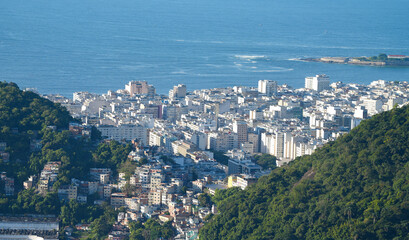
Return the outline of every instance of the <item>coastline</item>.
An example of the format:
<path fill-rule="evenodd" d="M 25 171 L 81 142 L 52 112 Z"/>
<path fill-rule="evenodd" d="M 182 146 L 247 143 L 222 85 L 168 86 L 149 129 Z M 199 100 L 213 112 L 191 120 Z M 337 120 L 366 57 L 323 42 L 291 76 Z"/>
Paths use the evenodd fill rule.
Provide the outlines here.
<path fill-rule="evenodd" d="M 360 58 L 354 57 L 322 57 L 320 58 L 305 58 L 299 59 L 297 60 L 308 62 L 319 62 L 323 63 L 342 64 L 360 65 L 369 66 L 403 66 L 408 67 L 409 65 L 409 61 L 405 60 L 393 60 L 389 59 L 382 61 L 374 61 L 368 60 L 371 58 L 363 57 L 358 57 Z"/>

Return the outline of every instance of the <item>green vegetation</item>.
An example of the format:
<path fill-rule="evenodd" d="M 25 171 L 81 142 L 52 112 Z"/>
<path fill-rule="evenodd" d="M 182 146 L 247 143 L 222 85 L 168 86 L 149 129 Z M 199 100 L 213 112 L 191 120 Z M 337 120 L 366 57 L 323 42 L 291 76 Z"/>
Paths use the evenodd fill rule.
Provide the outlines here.
<path fill-rule="evenodd" d="M 58 158 L 68 157 L 66 149 L 56 152 L 56 145 L 60 144 L 67 139 L 61 139 L 68 135 L 68 131 L 61 134 L 51 141 L 50 134 L 51 130 L 46 126 L 55 126 L 59 129 L 68 129 L 69 122 L 74 121 L 66 109 L 61 106 L 41 97 L 34 93 L 21 91 L 16 84 L 10 83 L 0 82 L 0 141 L 8 143 L 6 150 L 10 155 L 10 162 L 5 162 L 0 160 L 0 170 L 7 172 L 8 176 L 14 178 L 17 186 L 21 186 L 23 181 L 27 179 L 29 175 L 38 173 L 38 169 L 49 160 Z M 40 153 L 30 153 L 30 142 L 39 138 L 44 147 Z"/>
<path fill-rule="evenodd" d="M 0 142 L 6 142 L 8 148 L 4 150 L 10 154 L 10 161 L 0 161 L 0 170 L 7 172 L 7 177 L 14 177 L 17 195 L 6 197 L 0 193 L 0 213 L 9 214 L 53 214 L 59 216 L 63 226 L 72 225 L 79 223 L 92 223 L 89 239 L 102 239 L 110 230 L 117 213 L 108 205 L 97 206 L 90 204 L 80 204 L 72 201 L 67 203 L 59 201 L 56 191 L 60 185 L 71 183 L 71 178 L 86 180 L 91 167 L 109 167 L 116 171 L 118 167 L 128 168 L 127 157 L 131 149 L 131 145 L 123 145 L 114 141 L 103 143 L 96 147 L 96 141 L 100 139 L 100 134 L 94 127 L 91 131 L 91 139 L 84 137 L 73 136 L 68 130 L 69 122 L 75 122 L 66 109 L 43 98 L 32 92 L 21 91 L 16 84 L 0 82 Z M 34 189 L 22 190 L 22 183 L 31 175 L 38 175 L 47 162 L 60 161 L 61 165 L 53 191 L 43 196 L 36 193 Z M 40 143 L 41 148 L 33 150 L 30 146 L 32 142 Z M 89 195 L 89 201 L 93 202 L 94 197 Z M 48 126 L 55 126 L 57 130 Z"/>
<path fill-rule="evenodd" d="M 73 226 L 79 223 L 90 223 L 99 218 L 104 214 L 109 213 L 110 218 L 115 218 L 115 212 L 113 212 L 111 207 L 107 204 L 101 205 L 102 206 L 97 205 L 93 205 L 81 204 L 75 201 L 71 200 L 68 204 L 62 206 L 59 217 L 63 226 L 67 226 L 69 225 Z"/>
<path fill-rule="evenodd" d="M 388 61 L 400 62 L 409 61 L 409 58 L 403 58 L 389 59 L 387 55 L 383 53 L 382 53 L 377 56 L 367 57 L 361 57 L 355 58 L 362 61 L 383 62 L 390 62 Z"/>
<path fill-rule="evenodd" d="M 175 232 L 172 226 L 172 222 L 171 221 L 161 224 L 158 221 L 151 218 L 143 224 L 140 222 L 131 222 L 129 228 L 130 226 L 130 235 L 129 239 L 132 240 L 143 240 L 150 239 L 148 240 L 165 239 L 171 239 L 175 236 Z"/>
<path fill-rule="evenodd" d="M 123 145 L 115 141 L 100 144 L 94 151 L 94 143 L 85 138 L 74 138 L 68 130 L 68 123 L 73 120 L 66 109 L 43 98 L 32 92 L 23 92 L 13 83 L 0 83 L 0 123 L 2 127 L 0 134 L 0 141 L 6 142 L 8 147 L 6 151 L 10 153 L 10 161 L 6 162 L 0 161 L 0 168 L 16 180 L 16 186 L 21 186 L 23 182 L 31 175 L 39 173 L 46 163 L 54 161 L 61 161 L 62 163 L 59 173 L 58 182 L 54 185 L 57 187 L 61 185 L 70 183 L 70 178 L 83 178 L 87 176 L 90 167 L 109 167 L 115 172 L 117 168 L 124 164 L 131 149 L 130 145 Z M 30 151 L 30 141 L 40 140 L 42 145 L 40 151 Z M 100 133 L 94 127 L 91 139 L 99 139 Z M 49 125 L 57 126 L 58 132 L 48 127 Z"/>
<path fill-rule="evenodd" d="M 200 231 L 200 239 L 409 239 L 409 106 L 383 113 L 363 122 L 349 133 L 317 150 L 314 154 L 296 159 L 287 166 L 274 169 L 271 174 L 260 179 L 257 184 L 249 187 L 247 191 L 229 190 L 217 192 L 225 196 L 215 198 L 220 214 L 214 216 Z"/>
<path fill-rule="evenodd" d="M 215 194 L 216 195 L 212 196 L 212 201 L 218 205 L 219 205 L 222 200 L 226 199 L 231 196 L 237 194 L 242 191 L 241 188 L 237 187 L 233 187 L 225 190 L 221 190 L 217 189 Z"/>
<path fill-rule="evenodd" d="M 276 157 L 272 155 L 268 154 L 263 154 L 259 155 L 256 155 L 255 158 L 256 163 L 261 166 L 263 170 L 269 169 L 273 169 L 276 168 Z"/>
<path fill-rule="evenodd" d="M 132 161 L 129 159 L 126 160 L 126 161 L 120 164 L 120 166 L 117 171 L 119 172 L 117 173 L 125 173 L 125 178 L 128 182 L 130 180 L 130 176 L 135 172 L 136 167 L 140 166 L 140 164 L 134 161 Z"/>
<path fill-rule="evenodd" d="M 62 226 L 73 226 L 79 223 L 91 223 L 91 230 L 89 239 L 103 239 L 110 230 L 115 220 L 117 213 L 114 209 L 107 204 L 101 206 L 97 205 L 92 205 L 82 204 L 72 201 L 64 205 L 58 198 L 57 194 L 53 192 L 43 196 L 34 193 L 34 189 L 20 191 L 16 199 L 10 198 L 0 197 L 0 212 L 3 214 L 25 214 L 29 213 L 46 214 L 52 214 L 58 216 L 61 221 Z"/>
<path fill-rule="evenodd" d="M 0 212 L 6 214 L 23 214 L 28 213 L 51 214 L 58 215 L 60 208 L 60 202 L 56 193 L 49 193 L 45 196 L 35 194 L 33 189 L 28 190 L 24 190 L 20 192 L 16 198 L 12 198 L 0 197 Z"/>
<path fill-rule="evenodd" d="M 387 61 L 388 59 L 386 54 L 380 54 L 378 56 L 374 56 L 367 58 L 371 61 Z"/>
<path fill-rule="evenodd" d="M 117 212 L 111 207 L 107 205 L 104 205 L 102 210 L 101 212 L 101 216 L 94 220 L 91 224 L 91 232 L 89 236 L 88 235 L 87 240 L 96 239 L 105 239 L 105 236 L 111 231 L 112 227 L 115 222 L 117 214 Z"/>
<path fill-rule="evenodd" d="M 78 139 L 71 137 L 70 132 L 66 130 L 58 132 L 45 128 L 42 132 L 41 130 L 43 147 L 40 152 L 32 153 L 29 160 L 29 163 L 31 174 L 38 174 L 42 169 L 46 163 L 54 161 L 61 161 L 61 165 L 58 176 L 58 180 L 54 185 L 55 189 L 62 185 L 71 183 L 71 178 L 83 179 L 89 173 L 91 154 L 88 149 L 91 147 L 91 143 L 83 138 Z"/>
<path fill-rule="evenodd" d="M 42 98 L 38 95 L 29 91 L 21 91 L 16 84 L 10 83 L 0 82 L 0 126 L 7 132 L 13 128 L 18 128 L 19 131 L 25 131 L 32 130 L 30 131 L 40 130 L 47 126 L 53 125 L 59 128 L 68 128 L 68 122 L 74 121 L 66 109 L 59 104 L 56 104 L 46 99 Z"/>
<path fill-rule="evenodd" d="M 100 144 L 93 154 L 92 153 L 94 164 L 95 162 L 95 167 L 111 168 L 114 172 L 122 166 L 120 165 L 125 163 L 132 148 L 130 144 L 125 145 L 121 144 L 116 141 L 111 141 Z"/>
<path fill-rule="evenodd" d="M 380 62 L 384 62 L 388 60 L 387 55 L 385 54 L 379 54 L 378 56 L 366 57 L 357 57 L 356 59 L 360 60 L 361 61 L 365 61 Z"/>
<path fill-rule="evenodd" d="M 214 159 L 219 163 L 224 165 L 228 165 L 228 163 L 229 157 L 225 155 L 225 153 L 221 151 L 212 151 L 214 155 Z"/>
<path fill-rule="evenodd" d="M 210 208 L 213 204 L 213 202 L 211 196 L 207 193 L 204 193 L 200 194 L 198 198 L 199 202 L 199 206 L 203 207 L 207 207 Z"/>

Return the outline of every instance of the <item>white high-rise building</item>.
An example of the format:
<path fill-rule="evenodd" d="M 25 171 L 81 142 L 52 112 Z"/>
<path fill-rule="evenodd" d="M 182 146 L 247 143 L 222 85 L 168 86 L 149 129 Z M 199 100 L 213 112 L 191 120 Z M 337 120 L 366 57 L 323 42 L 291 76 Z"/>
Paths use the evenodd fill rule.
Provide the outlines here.
<path fill-rule="evenodd" d="M 149 131 L 149 146 L 162 146 L 163 144 L 163 133 L 152 130 L 153 131 Z"/>
<path fill-rule="evenodd" d="M 174 88 L 169 91 L 169 97 L 170 99 L 185 98 L 187 90 L 186 89 L 186 85 L 182 84 L 177 84 L 179 85 L 172 87 Z"/>
<path fill-rule="evenodd" d="M 273 136 L 275 137 L 273 138 L 274 144 L 274 153 L 273 155 L 280 159 L 284 158 L 285 138 L 285 133 L 279 132 L 275 132 Z"/>
<path fill-rule="evenodd" d="M 364 106 L 358 106 L 355 108 L 354 117 L 355 118 L 362 119 L 366 119 L 368 116 L 368 112 L 365 108 Z"/>
<path fill-rule="evenodd" d="M 323 74 L 319 75 L 317 75 L 313 77 L 306 77 L 305 80 L 305 87 L 306 89 L 310 89 L 320 92 L 322 91 L 330 88 L 329 83 L 330 85 L 330 79 L 327 75 Z"/>
<path fill-rule="evenodd" d="M 266 95 L 267 96 L 272 96 L 276 94 L 277 92 L 277 82 L 272 80 L 259 80 L 258 83 L 258 92 Z"/>
<path fill-rule="evenodd" d="M 138 139 L 143 145 L 147 145 L 148 143 L 148 133 L 147 128 L 141 125 L 129 124 L 124 124 L 116 126 L 110 125 L 101 125 L 97 126 L 97 128 L 101 133 L 102 136 L 111 139 L 118 141 L 120 141 L 124 139 L 129 141 L 132 140 Z"/>
<path fill-rule="evenodd" d="M 260 152 L 265 153 L 267 153 L 275 156 L 279 159 L 283 159 L 285 156 L 285 150 L 284 152 L 285 146 L 285 135 L 286 133 L 276 131 L 273 133 L 262 133 L 261 138 L 261 147 Z"/>
<path fill-rule="evenodd" d="M 364 99 L 362 104 L 367 110 L 369 115 L 371 116 L 376 114 L 382 112 L 382 107 L 383 103 L 382 102 L 380 99 Z"/>
<path fill-rule="evenodd" d="M 387 104 L 387 109 L 385 110 L 389 110 L 393 109 L 393 107 L 397 104 L 399 105 L 404 103 L 403 99 L 399 97 L 394 96 L 390 98 L 389 98 L 386 104 Z"/>
<path fill-rule="evenodd" d="M 250 110 L 249 113 L 250 113 L 249 115 L 249 119 L 254 120 L 262 120 L 263 118 L 263 112 L 259 110 Z"/>

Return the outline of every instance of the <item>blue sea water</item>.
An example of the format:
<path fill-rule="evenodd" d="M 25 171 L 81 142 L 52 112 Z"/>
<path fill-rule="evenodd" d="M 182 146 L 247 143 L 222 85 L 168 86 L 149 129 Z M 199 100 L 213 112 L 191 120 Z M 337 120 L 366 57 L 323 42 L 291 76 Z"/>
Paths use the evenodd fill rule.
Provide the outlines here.
<path fill-rule="evenodd" d="M 306 76 L 324 73 L 330 76 L 332 81 L 354 82 L 366 84 L 374 80 L 409 81 L 409 67 L 372 67 L 300 62 L 291 59 L 306 57 L 339 56 L 372 56 L 380 53 L 409 55 L 409 19 L 407 15 L 409 8 L 409 0 L 381 0 L 223 0 L 72 0 L 68 1 L 24 0 L 0 0 L 0 80 L 16 82 L 21 87 L 35 87 L 42 93 L 59 93 L 69 97 L 74 91 L 87 91 L 100 93 L 121 88 L 130 80 L 146 80 L 155 86 L 158 93 L 166 93 L 176 83 L 185 83 L 189 90 L 239 85 L 256 86 L 258 79 L 270 79 L 296 87 L 302 87 Z"/>

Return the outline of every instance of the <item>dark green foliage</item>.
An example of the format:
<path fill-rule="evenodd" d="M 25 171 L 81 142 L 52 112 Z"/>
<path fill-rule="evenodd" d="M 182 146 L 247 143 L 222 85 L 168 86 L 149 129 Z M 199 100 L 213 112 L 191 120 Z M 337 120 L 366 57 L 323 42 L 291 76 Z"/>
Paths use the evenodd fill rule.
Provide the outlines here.
<path fill-rule="evenodd" d="M 396 63 L 409 61 L 409 59 L 407 58 L 401 58 L 389 59 L 387 54 L 382 53 L 377 56 L 367 57 L 362 57 L 356 58 L 362 61 L 370 61 L 379 62 Z"/>
<path fill-rule="evenodd" d="M 389 112 L 383 113 L 363 122 L 350 133 L 319 149 L 312 155 L 296 159 L 287 166 L 274 169 L 271 174 L 260 179 L 257 184 L 251 186 L 245 191 L 238 191 L 222 197 L 217 196 L 225 191 L 218 192 L 214 198 L 221 214 L 215 215 L 200 231 L 200 239 L 409 239 L 409 111 L 409 107 L 396 108 Z"/>
<path fill-rule="evenodd" d="M 60 185 L 69 184 L 72 178 L 86 180 L 89 172 L 89 167 L 111 167 L 115 170 L 120 164 L 124 163 L 130 150 L 130 145 L 124 146 L 116 142 L 112 142 L 108 144 L 103 144 L 92 154 L 95 148 L 94 142 L 84 138 L 73 137 L 67 129 L 69 122 L 74 121 L 66 109 L 31 92 L 23 92 L 13 83 L 0 83 L 0 141 L 8 143 L 6 150 L 10 155 L 10 162 L 0 162 L 0 169 L 15 179 L 16 192 L 20 192 L 16 196 L 6 197 L 0 194 L 0 213 L 17 214 L 50 214 L 59 215 L 63 226 L 76 224 L 81 222 L 86 223 L 93 222 L 92 239 L 102 238 L 115 220 L 116 212 L 108 206 L 98 206 L 81 204 L 70 202 L 64 205 L 59 201 L 56 191 Z M 42 196 L 35 193 L 34 189 L 20 191 L 23 183 L 30 175 L 38 175 L 43 168 L 45 164 L 54 161 L 60 161 L 61 165 L 57 179 L 53 187 L 55 191 Z M 30 152 L 30 144 L 32 140 L 41 141 L 42 147 L 39 151 Z M 101 134 L 93 127 L 91 139 L 98 140 Z M 56 126 L 58 131 L 46 127 L 51 125 Z M 90 200 L 96 198 L 90 195 Z"/>
<path fill-rule="evenodd" d="M 103 215 L 96 219 L 91 223 L 91 235 L 90 239 L 105 239 L 106 235 L 110 232 L 115 221 L 117 213 L 113 208 L 107 205 L 103 205 Z"/>
<path fill-rule="evenodd" d="M 57 126 L 57 128 L 68 128 L 68 123 L 73 120 L 66 109 L 59 104 L 56 104 L 46 99 L 42 98 L 38 95 L 30 91 L 24 92 L 20 90 L 16 84 L 10 83 L 0 82 L 0 126 L 4 127 L 6 126 L 10 128 L 18 128 L 19 131 L 36 130 L 41 130 L 43 127 L 51 125 Z"/>
<path fill-rule="evenodd" d="M 208 207 L 210 208 L 213 204 L 213 203 L 212 199 L 210 195 L 206 193 L 201 193 L 203 194 L 200 194 L 198 198 L 199 202 L 199 205 L 202 207 Z"/>
<path fill-rule="evenodd" d="M 104 211 L 108 206 L 91 205 L 81 204 L 75 201 L 71 200 L 69 203 L 61 207 L 61 209 L 59 217 L 63 226 L 73 226 L 79 223 L 89 223 L 100 217 L 104 214 Z"/>
<path fill-rule="evenodd" d="M 175 235 L 175 231 L 173 227 L 172 226 L 172 221 L 164 222 L 166 223 L 160 224 L 158 221 L 151 218 L 143 224 L 140 222 L 131 222 L 129 228 L 130 226 L 130 240 L 140 240 L 149 239 L 153 240 L 160 239 L 172 239 Z"/>
<path fill-rule="evenodd" d="M 33 153 L 30 158 L 29 165 L 32 172 L 37 173 L 40 171 L 47 162 L 56 161 L 61 161 L 61 167 L 59 171 L 58 179 L 55 187 L 66 184 L 69 184 L 71 178 L 83 179 L 88 173 L 91 166 L 92 156 L 88 149 L 91 147 L 91 143 L 83 139 L 76 139 L 72 137 L 68 131 L 56 132 L 45 128 L 42 132 L 42 139 L 43 147 L 41 152 Z"/>
<path fill-rule="evenodd" d="M 219 163 L 224 165 L 228 165 L 228 163 L 229 157 L 225 155 L 224 154 L 226 153 L 219 151 L 212 151 L 214 154 L 214 159 Z"/>
<path fill-rule="evenodd" d="M 262 170 L 269 169 L 274 169 L 276 166 L 276 157 L 272 155 L 268 154 L 262 154 L 260 155 L 256 155 L 255 158 L 256 163 L 262 167 L 264 169 Z"/>
<path fill-rule="evenodd" d="M 47 162 L 56 161 L 61 161 L 62 165 L 59 176 L 59 182 L 57 185 L 69 183 L 71 178 L 84 178 L 87 174 L 90 167 L 109 167 L 115 170 L 120 164 L 124 163 L 131 149 L 130 145 L 125 146 L 115 141 L 99 145 L 92 156 L 90 152 L 94 147 L 93 143 L 84 138 L 74 138 L 68 130 L 68 125 L 70 121 L 75 121 L 64 107 L 43 98 L 32 92 L 23 92 L 13 83 L 4 83 L 0 82 L 0 141 L 7 142 L 7 147 L 6 151 L 10 153 L 10 163 L 0 162 L 0 169 L 7 172 L 8 176 L 16 178 L 17 186 L 21 184 L 30 174 L 38 174 Z M 30 140 L 41 140 L 42 147 L 40 152 L 30 152 Z M 98 140 L 101 137 L 99 131 L 93 126 L 92 131 L 91 138 Z M 58 131 L 56 131 L 46 127 L 51 125 L 56 126 Z"/>
<path fill-rule="evenodd" d="M 59 104 L 56 104 L 32 92 L 24 92 L 20 90 L 16 84 L 0 82 L 0 141 L 6 142 L 8 146 L 6 150 L 10 155 L 10 162 L 4 162 L 0 161 L 0 170 L 7 172 L 8 176 L 15 178 L 16 189 L 20 191 L 23 181 L 33 174 L 38 174 L 44 164 L 50 161 L 62 161 L 66 163 L 83 156 L 78 150 L 83 145 L 79 143 L 75 146 L 68 143 L 69 139 L 69 135 L 68 131 L 58 132 L 54 132 L 46 127 L 49 126 L 55 126 L 59 129 L 68 129 L 69 122 L 74 121 L 66 109 Z M 35 153 L 30 153 L 30 141 L 40 139 L 43 145 L 42 151 Z M 73 162 L 71 165 L 77 164 Z M 69 148 L 76 147 L 76 149 Z M 68 166 L 66 164 L 62 167 Z"/>
<path fill-rule="evenodd" d="M 130 178 L 130 177 L 134 172 L 137 166 L 139 166 L 139 163 L 132 161 L 128 159 L 124 162 L 120 164 L 118 171 L 118 173 L 125 173 L 125 178 L 128 182 Z"/>
<path fill-rule="evenodd" d="M 121 164 L 125 163 L 130 152 L 131 152 L 132 148 L 130 144 L 124 145 L 116 141 L 108 141 L 110 142 L 100 144 L 96 150 L 93 154 L 93 160 L 96 167 L 111 168 L 115 172 L 119 168 Z"/>
<path fill-rule="evenodd" d="M 378 59 L 381 61 L 386 61 L 388 58 L 386 54 L 382 53 L 378 55 Z"/>
<path fill-rule="evenodd" d="M 92 222 L 91 227 L 92 231 L 91 229 L 92 236 L 91 239 L 105 239 L 105 236 L 109 234 L 111 227 L 112 229 L 112 223 L 110 223 L 104 218 L 106 217 L 101 217 Z"/>
<path fill-rule="evenodd" d="M 34 189 L 24 190 L 19 193 L 17 197 L 13 198 L 0 198 L 0 213 L 15 214 L 35 213 L 44 214 L 51 214 L 58 215 L 60 208 L 60 202 L 56 193 L 50 193 L 45 196 L 35 194 Z"/>
<path fill-rule="evenodd" d="M 91 136 L 90 136 L 92 141 L 98 141 L 102 139 L 102 136 L 100 131 L 94 126 L 92 126 L 91 129 Z"/>
<path fill-rule="evenodd" d="M 229 197 L 238 193 L 238 192 L 242 191 L 241 188 L 237 187 L 233 187 L 225 190 L 222 190 L 216 189 L 215 195 L 212 197 L 212 201 L 218 205 L 220 205 L 219 203 L 223 200 L 228 198 Z"/>
<path fill-rule="evenodd" d="M 142 157 L 139 161 L 139 166 L 140 166 L 144 165 L 148 163 L 148 159 L 146 157 Z"/>
<path fill-rule="evenodd" d="M 204 221 L 208 221 L 212 219 L 214 215 L 214 214 L 211 213 L 207 215 L 204 219 Z"/>

